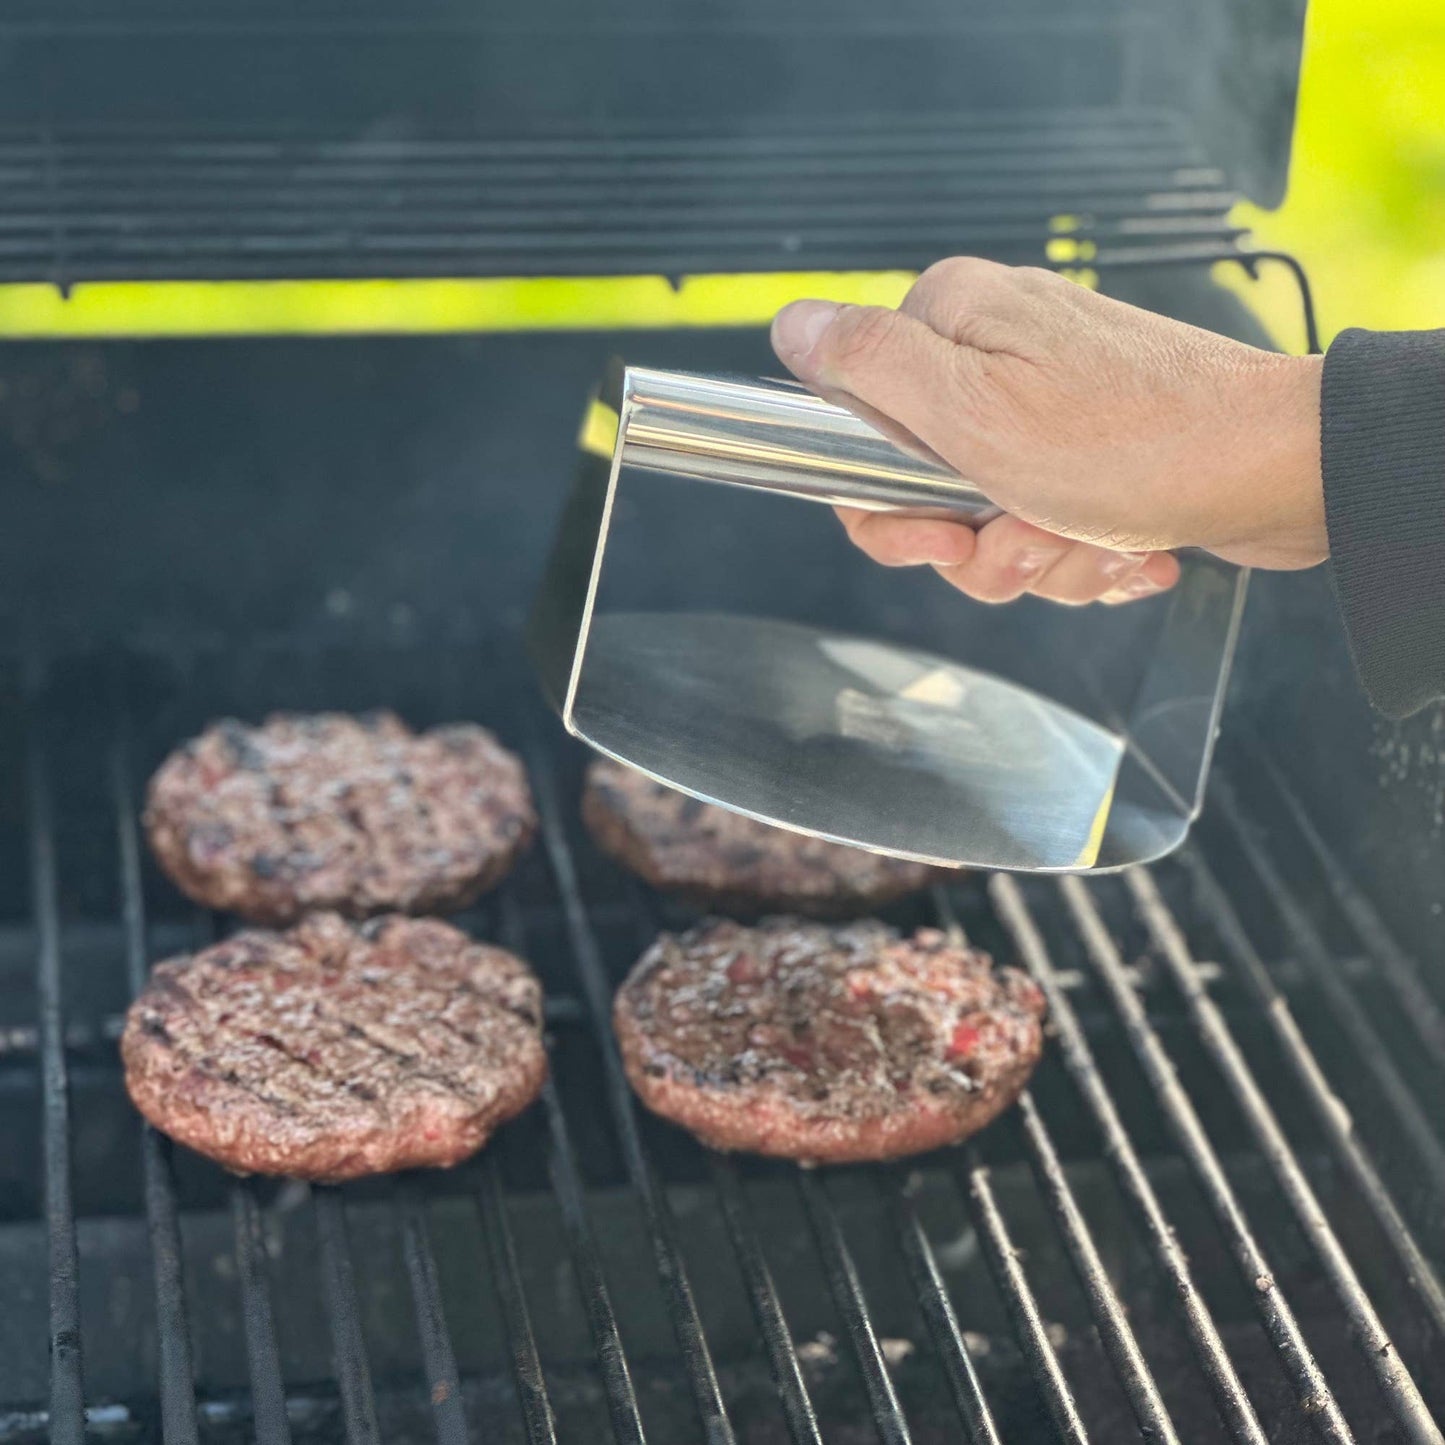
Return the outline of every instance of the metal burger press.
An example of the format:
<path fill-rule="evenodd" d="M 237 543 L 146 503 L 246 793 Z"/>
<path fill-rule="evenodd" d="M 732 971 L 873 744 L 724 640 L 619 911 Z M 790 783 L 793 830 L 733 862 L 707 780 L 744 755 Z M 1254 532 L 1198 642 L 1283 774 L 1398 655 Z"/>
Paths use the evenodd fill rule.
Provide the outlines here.
<path fill-rule="evenodd" d="M 1070 626 L 1101 626 L 1098 612 L 1152 614 L 1123 676 L 1075 657 L 1086 684 L 1064 687 L 969 665 L 969 638 L 1000 615 L 960 599 L 959 658 L 754 615 L 609 611 L 598 604 L 615 504 L 632 470 L 872 509 L 897 509 L 978 519 L 990 506 L 978 489 L 937 461 L 915 458 L 861 419 L 793 383 L 669 372 L 611 364 L 579 438 L 582 461 L 531 616 L 528 644 L 545 689 L 569 733 L 679 790 L 771 824 L 879 852 L 945 865 L 1041 872 L 1109 871 L 1158 858 L 1181 843 L 1199 809 L 1243 603 L 1247 575 L 1206 555 L 1183 555 L 1181 580 L 1167 598 L 1129 608 L 1075 610 Z"/>

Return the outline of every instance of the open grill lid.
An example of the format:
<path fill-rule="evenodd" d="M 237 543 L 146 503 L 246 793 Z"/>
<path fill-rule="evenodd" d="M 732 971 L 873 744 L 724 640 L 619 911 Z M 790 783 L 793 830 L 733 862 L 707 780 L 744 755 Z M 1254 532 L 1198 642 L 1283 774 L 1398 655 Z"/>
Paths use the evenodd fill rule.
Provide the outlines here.
<path fill-rule="evenodd" d="M 1269 203 L 1282 194 L 1297 77 L 1304 0 L 1267 6 L 1022 3 L 1008 9 L 922 0 L 880 7 L 857 0 L 780 11 L 762 0 L 724 7 L 651 1 L 599 9 L 574 2 L 484 8 L 454 0 L 290 6 L 229 0 L 198 10 L 179 1 L 23 0 L 0 17 L 0 280 L 56 282 L 150 278 L 496 276 L 920 267 L 942 255 L 968 250 L 1015 261 L 1089 259 L 1092 247 L 1228 246 L 1227 208 L 1239 192 Z"/>

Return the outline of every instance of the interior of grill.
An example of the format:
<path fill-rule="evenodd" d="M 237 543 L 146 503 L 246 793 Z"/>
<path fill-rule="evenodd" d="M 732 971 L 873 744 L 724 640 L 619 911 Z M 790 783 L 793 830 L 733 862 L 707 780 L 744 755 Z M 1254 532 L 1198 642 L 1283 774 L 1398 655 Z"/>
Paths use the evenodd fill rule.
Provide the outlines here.
<path fill-rule="evenodd" d="M 182 656 L 94 654 L 4 674 L 5 878 L 0 1063 L 4 1124 L 5 1440 L 63 1439 L 70 1380 L 106 1438 L 318 1440 L 617 1439 L 916 1439 L 1123 1439 L 1140 1427 L 1182 1439 L 1311 1439 L 1323 1415 L 1328 1439 L 1426 1439 L 1440 1396 L 1439 1209 L 1445 1170 L 1437 1113 L 1443 1010 L 1416 973 L 1381 951 L 1382 925 L 1361 895 L 1340 895 L 1318 914 L 1332 855 L 1314 852 L 1274 774 L 1241 744 L 1229 748 L 1198 845 L 1152 873 L 1092 884 L 970 879 L 890 914 L 901 925 L 940 921 L 1034 972 L 1051 995 L 1054 1035 L 1027 1101 L 971 1148 L 898 1166 L 820 1171 L 711 1155 L 631 1103 L 605 1027 L 611 987 L 658 928 L 684 919 L 591 851 L 575 819 L 581 759 L 527 688 L 510 645 L 276 648 Z M 545 838 L 516 878 L 462 923 L 529 956 L 546 984 L 554 1079 L 544 1099 L 474 1162 L 450 1172 L 332 1189 L 233 1179 L 144 1130 L 125 1102 L 115 1049 L 120 1014 L 151 959 L 207 941 L 225 923 L 191 909 L 154 873 L 135 836 L 136 789 L 164 750 L 212 716 L 386 701 L 420 724 L 476 716 L 523 749 L 537 785 Z M 1387 1357 L 1351 1339 L 1351 1327 L 1388 1332 Z M 49 1277 L 57 1270 L 75 1289 L 57 1317 Z"/>
<path fill-rule="evenodd" d="M 939 923 L 1035 973 L 1052 1005 L 1047 1054 L 1025 1101 L 970 1147 L 890 1167 L 818 1170 L 712 1155 L 633 1104 L 606 1027 L 611 988 L 656 932 L 691 916 L 620 874 L 581 835 L 576 807 L 583 757 L 541 705 L 518 638 L 570 470 L 578 410 L 609 354 L 657 366 L 763 374 L 776 367 L 758 332 L 34 343 L 0 351 L 0 475 L 16 478 L 0 549 L 0 1441 L 230 1442 L 735 1442 L 1437 1441 L 1444 1412 L 1445 982 L 1435 968 L 1444 884 L 1437 722 L 1386 728 L 1360 701 L 1323 578 L 1255 578 L 1209 809 L 1182 855 L 1146 873 L 1088 883 L 974 877 L 887 912 L 900 927 Z M 1267 338 L 1206 264 L 1247 255 L 1231 202 L 1282 194 L 1304 5 L 1030 0 L 1004 8 L 946 3 L 536 5 L 493 11 L 459 0 L 283 5 L 266 0 L 17 0 L 0 15 L 0 280 L 69 285 L 110 280 L 573 276 L 924 265 L 949 252 L 1084 267 L 1111 293 L 1261 345 Z M 543 808 L 543 838 L 515 876 L 460 923 L 529 957 L 546 985 L 553 1080 L 541 1102 L 460 1169 L 334 1188 L 232 1178 L 144 1128 L 125 1100 L 116 1045 L 122 1013 L 154 960 L 204 944 L 232 925 L 194 910 L 156 875 L 135 827 L 140 788 L 163 753 L 217 715 L 380 705 L 418 725 L 472 717 L 524 752 Z M 933 582 L 862 563 L 818 509 L 660 482 L 615 541 L 618 607 L 713 607 L 804 618 L 947 652 L 959 627 L 978 627 L 1000 655 L 1047 646 L 1080 670 L 1129 666 L 1129 640 L 1044 606 L 974 609 Z"/>

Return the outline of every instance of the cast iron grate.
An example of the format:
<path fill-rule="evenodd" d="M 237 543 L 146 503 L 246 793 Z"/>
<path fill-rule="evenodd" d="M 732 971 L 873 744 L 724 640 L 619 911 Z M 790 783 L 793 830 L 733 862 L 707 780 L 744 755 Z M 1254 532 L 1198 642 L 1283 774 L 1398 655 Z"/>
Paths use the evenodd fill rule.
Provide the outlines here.
<path fill-rule="evenodd" d="M 636 1108 L 610 1037 L 610 995 L 617 972 L 668 917 L 668 909 L 580 846 L 568 789 L 578 763 L 538 710 L 521 718 L 488 718 L 525 745 L 545 829 L 530 875 L 465 922 L 531 957 L 547 956 L 556 1074 L 537 1108 L 468 1169 L 380 1185 L 382 1229 L 400 1251 L 431 1436 L 447 1445 L 477 1438 L 656 1440 L 775 1440 L 876 1439 L 1002 1441 L 1049 1420 L 1058 1439 L 1236 1440 L 1439 1441 L 1445 1308 L 1438 1272 L 1445 1143 L 1426 1103 L 1442 1072 L 1440 1002 L 1357 890 L 1341 893 L 1341 933 L 1361 954 L 1334 948 L 1276 860 L 1279 848 L 1299 848 L 1326 877 L 1339 871 L 1324 842 L 1282 801 L 1280 832 L 1265 836 L 1223 783 L 1201 839 L 1178 863 L 1100 883 L 969 879 L 935 893 L 927 912 L 1029 968 L 1050 999 L 1050 1055 L 1012 1119 L 971 1146 L 901 1167 L 813 1173 L 710 1155 Z M 23 730 L 5 740 L 5 786 L 25 798 L 35 1019 L 0 1033 L 0 1077 L 39 1078 L 49 1302 L 49 1400 L 0 1397 L 0 1440 L 97 1438 L 373 1442 L 420 1438 L 388 1423 L 396 1371 L 374 1372 L 375 1260 L 357 1246 L 355 1223 L 374 1214 L 375 1186 L 308 1190 L 321 1309 L 330 1338 L 331 1381 L 293 1380 L 267 1223 L 284 1202 L 256 1181 L 209 1182 L 229 1210 L 230 1260 L 248 1381 L 243 1391 L 212 1390 L 195 1347 L 208 1314 L 229 1308 L 186 1277 L 186 1233 L 201 1226 L 169 1143 L 140 1128 L 140 1182 L 154 1307 L 154 1377 L 125 1398 L 98 1397 L 84 1383 L 85 1351 L 116 1347 L 84 1313 L 74 1190 L 95 1189 L 71 1154 L 80 1124 L 66 1069 L 101 1070 L 117 1092 L 116 1018 L 65 983 L 68 944 L 88 926 L 79 856 L 111 856 L 119 900 L 117 957 L 129 992 L 140 985 L 171 900 L 149 877 L 135 829 L 137 771 L 196 717 L 228 705 L 189 671 L 164 687 L 114 687 L 82 668 L 80 683 L 24 689 Z M 597 1433 L 576 1430 L 575 1379 L 547 1357 L 544 1311 L 521 1231 L 543 1197 L 555 1209 L 591 1352 Z M 617 1275 L 617 1236 L 589 1143 L 599 1128 L 615 1139 L 616 1185 L 637 1212 L 673 1341 L 666 1361 L 632 1348 L 642 1283 Z M 693 1247 L 699 1197 L 717 1214 L 772 1382 L 746 1388 L 717 1327 L 715 1274 Z M 495 1296 L 447 1294 L 458 1265 L 433 1236 L 442 1198 L 469 1190 Z M 850 1363 L 819 1375 L 817 1346 L 797 1336 L 796 1251 L 825 1285 Z M 461 1346 L 475 1312 L 498 1317 L 513 1390 L 478 1394 Z M 234 667 L 235 689 L 258 705 L 318 706 L 337 670 L 301 661 L 280 688 Z M 529 1129 L 551 1187 L 516 1183 L 514 1141 Z M 658 1368 L 678 1383 L 684 1423 L 655 1424 Z M 1401 1004 L 1413 1021 L 1398 1037 L 1359 998 L 1374 989 Z M 446 680 L 430 686 L 433 713 L 487 715 Z M 775 1226 L 779 1188 L 804 1227 L 786 1246 Z M 941 1195 L 966 1213 L 972 1232 L 939 1233 Z M 1315 1049 L 1317 1020 L 1337 1026 L 1347 1048 Z M 988 1272 L 960 1275 L 961 1238 L 980 1253 Z M 1081 1302 L 1072 1332 L 1057 1323 L 1065 1287 Z M 1163 1286 L 1161 1313 L 1141 1303 L 1141 1274 Z M 873 1254 L 885 1244 L 899 1268 L 881 1283 Z M 895 1322 L 897 1292 L 913 1333 L 900 1342 Z M 93 1016 L 67 1031 L 67 1009 Z"/>

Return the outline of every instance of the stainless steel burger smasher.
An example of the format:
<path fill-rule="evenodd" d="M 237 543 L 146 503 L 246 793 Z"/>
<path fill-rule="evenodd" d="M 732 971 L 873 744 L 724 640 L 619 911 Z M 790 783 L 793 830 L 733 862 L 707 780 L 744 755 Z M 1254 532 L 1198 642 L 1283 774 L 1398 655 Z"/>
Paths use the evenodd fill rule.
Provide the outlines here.
<path fill-rule="evenodd" d="M 532 613 L 528 642 L 544 688 L 572 735 L 688 794 L 779 826 L 881 852 L 944 865 L 1046 872 L 1112 870 L 1158 858 L 1182 842 L 1200 805 L 1244 597 L 1246 574 L 1201 554 L 1182 556 L 1183 576 L 1165 603 L 1148 655 L 1119 696 L 1104 688 L 1088 715 L 1035 685 L 906 647 L 760 617 L 715 614 L 610 612 L 596 607 L 615 500 L 629 468 L 857 507 L 936 512 L 976 519 L 990 507 L 980 491 L 946 467 L 905 453 L 865 422 L 792 383 L 687 374 L 612 363 L 592 405 L 580 438 L 581 464 Z"/>

